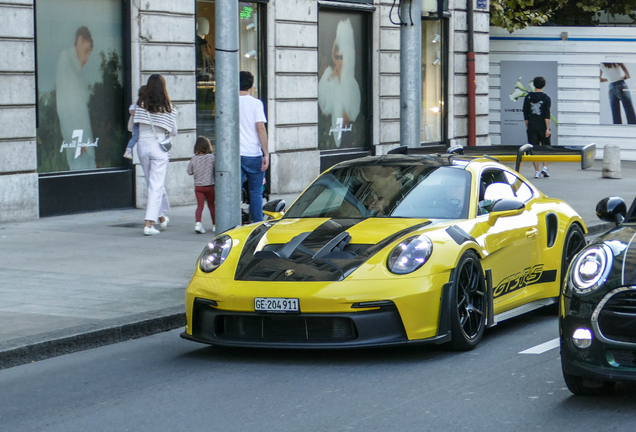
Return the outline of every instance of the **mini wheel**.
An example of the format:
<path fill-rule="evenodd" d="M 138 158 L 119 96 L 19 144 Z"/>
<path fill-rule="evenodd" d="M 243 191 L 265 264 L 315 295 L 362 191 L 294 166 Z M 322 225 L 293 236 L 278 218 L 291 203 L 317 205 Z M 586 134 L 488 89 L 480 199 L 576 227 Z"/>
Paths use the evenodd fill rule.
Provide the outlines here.
<path fill-rule="evenodd" d="M 582 377 L 569 374 L 563 371 L 564 380 L 568 388 L 573 394 L 583 396 L 602 396 L 610 394 L 613 390 L 617 382 L 609 381 L 599 381 L 598 385 L 590 385 L 592 383 Z"/>

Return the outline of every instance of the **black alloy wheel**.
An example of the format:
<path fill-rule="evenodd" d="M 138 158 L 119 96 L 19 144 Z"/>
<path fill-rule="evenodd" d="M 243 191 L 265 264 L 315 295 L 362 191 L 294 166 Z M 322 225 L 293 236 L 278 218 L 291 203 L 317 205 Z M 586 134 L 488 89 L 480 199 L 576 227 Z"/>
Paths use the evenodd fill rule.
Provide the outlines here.
<path fill-rule="evenodd" d="M 474 349 L 481 340 L 485 328 L 487 311 L 486 285 L 483 271 L 477 254 L 472 250 L 464 253 L 452 274 L 451 297 L 451 328 L 452 336 L 451 343 L 454 349 L 465 351 Z"/>
<path fill-rule="evenodd" d="M 570 264 L 576 256 L 587 244 L 582 228 L 578 224 L 574 223 L 569 228 L 565 237 L 562 257 L 561 280 L 563 282 Z"/>
<path fill-rule="evenodd" d="M 588 381 L 582 377 L 569 374 L 563 371 L 564 380 L 568 388 L 573 394 L 581 396 L 602 396 L 609 395 L 613 390 L 617 382 L 609 381 Z"/>

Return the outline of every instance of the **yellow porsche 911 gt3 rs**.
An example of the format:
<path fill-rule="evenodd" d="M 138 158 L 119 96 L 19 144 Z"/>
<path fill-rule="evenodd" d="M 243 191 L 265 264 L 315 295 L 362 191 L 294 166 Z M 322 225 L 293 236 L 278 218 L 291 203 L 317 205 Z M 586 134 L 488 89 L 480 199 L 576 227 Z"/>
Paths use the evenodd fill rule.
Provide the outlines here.
<path fill-rule="evenodd" d="M 515 171 L 486 157 L 385 155 L 363 158 L 339 164 L 319 176 L 281 217 L 261 223 L 239 227 L 218 235 L 201 253 L 196 271 L 186 291 L 187 328 L 181 337 L 202 343 L 237 346 L 293 348 L 343 348 L 423 342 L 450 343 L 458 350 L 473 349 L 481 339 L 485 328 L 501 320 L 557 302 L 562 278 L 572 258 L 585 244 L 586 226 L 577 213 L 564 201 L 546 197 Z"/>

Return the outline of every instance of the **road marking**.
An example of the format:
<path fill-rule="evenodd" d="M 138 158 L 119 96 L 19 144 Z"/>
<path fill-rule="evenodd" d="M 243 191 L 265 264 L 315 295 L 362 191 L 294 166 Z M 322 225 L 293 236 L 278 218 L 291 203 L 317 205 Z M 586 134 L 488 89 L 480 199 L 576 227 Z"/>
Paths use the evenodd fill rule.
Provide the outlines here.
<path fill-rule="evenodd" d="M 523 351 L 519 352 L 519 354 L 542 354 L 553 349 L 558 347 L 560 343 L 558 338 L 549 341 L 528 349 Z"/>

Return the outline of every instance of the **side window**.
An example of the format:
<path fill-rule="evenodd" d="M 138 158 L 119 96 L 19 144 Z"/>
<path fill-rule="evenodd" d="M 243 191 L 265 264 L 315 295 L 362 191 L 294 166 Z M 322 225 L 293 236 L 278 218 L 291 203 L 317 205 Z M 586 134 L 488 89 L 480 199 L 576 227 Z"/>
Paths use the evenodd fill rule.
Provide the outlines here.
<path fill-rule="evenodd" d="M 515 196 L 524 202 L 526 202 L 533 197 L 533 193 L 531 188 L 519 178 L 508 172 L 504 172 L 508 184 L 512 186 Z"/>
<path fill-rule="evenodd" d="M 486 189 L 491 185 L 497 183 L 502 183 L 503 185 L 510 186 L 506 178 L 504 171 L 497 169 L 489 169 L 482 172 L 480 179 L 480 185 L 478 205 L 477 214 L 480 215 L 489 213 L 492 206 L 496 200 L 491 197 L 486 198 Z M 499 198 L 504 198 L 504 196 L 500 196 Z"/>
<path fill-rule="evenodd" d="M 486 188 L 491 184 L 496 183 L 505 183 L 509 184 L 507 181 L 503 171 L 495 169 L 489 169 L 482 172 L 480 180 L 480 192 L 479 199 L 480 201 L 484 200 Z"/>

